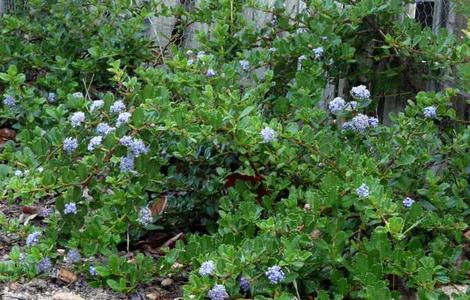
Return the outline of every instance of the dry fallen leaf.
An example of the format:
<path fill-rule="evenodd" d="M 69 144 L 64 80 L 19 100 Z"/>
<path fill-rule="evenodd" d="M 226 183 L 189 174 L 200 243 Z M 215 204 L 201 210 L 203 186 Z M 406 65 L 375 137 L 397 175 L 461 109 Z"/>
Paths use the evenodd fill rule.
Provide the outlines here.
<path fill-rule="evenodd" d="M 168 197 L 165 195 L 161 195 L 163 196 L 160 196 L 159 200 L 154 203 L 150 208 L 150 209 L 154 215 L 156 214 L 160 214 L 166 209 L 167 205 Z"/>
<path fill-rule="evenodd" d="M 465 238 L 470 239 L 470 229 L 468 230 L 464 233 Z"/>
<path fill-rule="evenodd" d="M 69 270 L 63 267 L 59 270 L 58 278 L 62 281 L 69 283 L 75 282 L 77 279 L 77 275 Z"/>
<path fill-rule="evenodd" d="M 0 128 L 0 147 L 1 147 L 9 140 L 14 140 L 16 136 L 16 132 L 14 130 L 6 128 L 2 128 L 1 130 Z"/>

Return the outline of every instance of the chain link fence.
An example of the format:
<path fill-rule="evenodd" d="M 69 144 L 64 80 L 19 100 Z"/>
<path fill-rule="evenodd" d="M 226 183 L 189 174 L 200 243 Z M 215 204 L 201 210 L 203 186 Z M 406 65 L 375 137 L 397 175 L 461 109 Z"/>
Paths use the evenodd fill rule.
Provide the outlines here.
<path fill-rule="evenodd" d="M 442 28 L 449 26 L 448 22 L 451 15 L 455 13 L 455 4 L 449 0 L 416 0 L 416 4 L 411 4 L 411 13 L 410 17 L 414 18 L 418 22 L 424 27 L 422 28 L 428 27 L 433 29 L 434 32 Z"/>

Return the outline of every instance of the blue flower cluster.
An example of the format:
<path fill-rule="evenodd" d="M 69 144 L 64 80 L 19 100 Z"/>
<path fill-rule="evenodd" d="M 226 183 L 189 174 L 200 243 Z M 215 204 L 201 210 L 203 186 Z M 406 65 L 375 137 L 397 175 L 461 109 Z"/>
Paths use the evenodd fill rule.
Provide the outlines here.
<path fill-rule="evenodd" d="M 230 298 L 226 290 L 225 286 L 224 286 L 220 284 L 216 284 L 208 293 L 208 297 L 212 300 L 222 300 Z"/>
<path fill-rule="evenodd" d="M 361 133 L 364 133 L 367 128 L 372 127 L 377 127 L 378 125 L 378 119 L 374 117 L 369 117 L 363 114 L 357 114 L 351 121 L 345 122 L 342 126 L 342 130 L 345 131 L 353 131 Z"/>
<path fill-rule="evenodd" d="M 205 262 L 200 266 L 199 270 L 199 274 L 202 276 L 209 276 L 213 274 L 215 270 L 215 265 L 214 261 L 210 260 Z"/>
<path fill-rule="evenodd" d="M 369 188 L 367 184 L 363 184 L 358 188 L 356 189 L 356 193 L 359 197 L 363 198 L 367 198 L 369 195 Z"/>
<path fill-rule="evenodd" d="M 407 197 L 402 201 L 404 202 L 402 202 L 405 207 L 408 208 L 409 208 L 414 204 L 415 200 L 411 199 L 413 198 Z"/>
<path fill-rule="evenodd" d="M 64 140 L 63 145 L 63 150 L 69 154 L 74 152 L 78 147 L 78 141 L 76 138 L 68 137 Z"/>
<path fill-rule="evenodd" d="M 96 276 L 97 274 L 96 268 L 94 266 L 90 266 L 89 269 L 89 274 L 92 276 Z"/>
<path fill-rule="evenodd" d="M 346 103 L 344 99 L 340 97 L 337 97 L 328 103 L 328 108 L 331 113 L 336 115 L 340 113 L 345 109 Z"/>
<path fill-rule="evenodd" d="M 216 71 L 211 68 L 210 67 L 207 71 L 207 77 L 212 77 L 216 76 Z"/>
<path fill-rule="evenodd" d="M 141 139 L 133 138 L 127 135 L 120 138 L 119 142 L 128 148 L 128 153 L 127 157 L 123 156 L 120 160 L 120 166 L 121 172 L 125 173 L 133 171 L 134 166 L 134 159 L 140 155 L 148 153 L 149 149 L 148 148 Z"/>
<path fill-rule="evenodd" d="M 239 63 L 242 69 L 245 71 L 249 70 L 250 66 L 250 65 L 249 61 L 245 60 L 240 60 Z"/>
<path fill-rule="evenodd" d="M 241 277 L 239 281 L 240 287 L 240 288 L 244 293 L 248 293 L 250 290 L 250 283 L 249 279 L 245 277 Z"/>
<path fill-rule="evenodd" d="M 3 102 L 6 107 L 12 108 L 16 106 L 16 100 L 14 99 L 15 98 L 9 95 L 6 95 L 4 98 Z"/>
<path fill-rule="evenodd" d="M 129 112 L 121 112 L 118 117 L 116 122 L 116 126 L 118 127 L 124 124 L 129 122 L 131 115 Z"/>
<path fill-rule="evenodd" d="M 73 264 L 78 262 L 81 260 L 81 256 L 78 250 L 76 249 L 70 249 L 65 258 L 66 263 L 71 264 Z"/>
<path fill-rule="evenodd" d="M 41 232 L 36 231 L 36 232 L 29 234 L 26 240 L 26 245 L 29 246 L 33 246 L 38 244 L 40 240 Z"/>
<path fill-rule="evenodd" d="M 437 117 L 437 108 L 434 106 L 428 106 L 423 109 L 423 115 L 427 118 L 428 118 L 432 119 Z"/>
<path fill-rule="evenodd" d="M 281 282 L 285 279 L 285 275 L 280 266 L 275 265 L 273 266 L 268 268 L 268 270 L 264 273 L 272 284 L 276 284 Z"/>
<path fill-rule="evenodd" d="M 94 101 L 93 101 L 90 107 L 90 111 L 93 112 L 96 110 L 97 110 L 103 107 L 104 105 L 104 101 L 102 100 L 96 100 Z"/>
<path fill-rule="evenodd" d="M 133 171 L 134 169 L 134 157 L 124 156 L 120 158 L 120 171 L 123 173 L 128 173 Z"/>
<path fill-rule="evenodd" d="M 123 112 L 126 108 L 125 104 L 120 100 L 118 100 L 113 103 L 110 108 L 110 112 L 113 113 L 117 114 Z"/>
<path fill-rule="evenodd" d="M 52 268 L 52 264 L 51 260 L 47 257 L 45 257 L 39 261 L 36 266 L 37 272 L 40 273 L 44 273 L 50 271 Z"/>
<path fill-rule="evenodd" d="M 52 103 L 56 102 L 57 98 L 57 95 L 53 92 L 49 92 L 47 98 L 48 102 Z"/>
<path fill-rule="evenodd" d="M 324 50 L 322 47 L 318 47 L 314 49 L 313 50 L 313 51 L 315 59 L 319 59 L 323 56 Z"/>
<path fill-rule="evenodd" d="M 94 136 L 90 141 L 87 147 L 88 151 L 93 151 L 98 147 L 101 145 L 103 139 L 102 136 Z"/>
<path fill-rule="evenodd" d="M 82 112 L 75 112 L 71 117 L 70 119 L 72 127 L 76 128 L 77 127 L 81 125 L 85 120 L 85 114 Z"/>
<path fill-rule="evenodd" d="M 115 128 L 110 126 L 109 124 L 102 122 L 103 123 L 99 123 L 96 128 L 97 133 L 102 136 L 105 136 L 109 134 L 115 130 Z"/>
<path fill-rule="evenodd" d="M 138 221 L 141 225 L 146 226 L 152 223 L 153 222 L 153 218 L 152 213 L 148 207 L 141 207 L 138 214 Z"/>
<path fill-rule="evenodd" d="M 371 95 L 370 92 L 365 85 L 358 85 L 360 86 L 353 87 L 350 92 L 351 94 L 354 98 L 362 100 L 369 99 Z"/>
<path fill-rule="evenodd" d="M 70 202 L 70 203 L 65 204 L 64 210 L 64 214 L 76 214 L 77 212 L 77 207 L 75 203 L 74 202 Z"/>
<path fill-rule="evenodd" d="M 269 127 L 264 127 L 266 128 L 262 129 L 260 133 L 263 140 L 263 142 L 267 143 L 275 140 L 277 135 L 276 131 L 273 129 Z"/>

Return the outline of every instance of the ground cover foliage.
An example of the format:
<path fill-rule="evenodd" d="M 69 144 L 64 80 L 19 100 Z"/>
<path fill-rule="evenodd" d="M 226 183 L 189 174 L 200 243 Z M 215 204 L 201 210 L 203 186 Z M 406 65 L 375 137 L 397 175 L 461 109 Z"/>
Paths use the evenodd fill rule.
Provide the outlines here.
<path fill-rule="evenodd" d="M 457 116 L 452 99 L 470 90 L 469 33 L 461 37 L 442 31 L 435 33 L 403 15 L 405 1 L 336 1 L 320 0 L 308 1 L 307 8 L 293 15 L 280 0 L 271 9 L 251 1 L 206 0 L 190 10 L 182 4 L 172 8 L 158 1 L 57 1 L 29 1 L 28 6 L 0 17 L 0 72 L 2 147 L 0 154 L 1 201 L 35 210 L 36 222 L 21 223 L 0 212 L 1 231 L 17 236 L 16 245 L 10 249 L 9 259 L 0 263 L 0 280 L 7 281 L 44 276 L 63 263 L 95 285 L 106 285 L 120 292 L 130 292 L 155 277 L 190 272 L 184 290 L 186 299 L 227 299 L 231 298 L 278 299 L 399 299 L 401 295 L 416 293 L 420 299 L 447 299 L 439 289 L 441 285 L 467 283 L 470 269 L 468 243 L 470 132 L 468 121 Z M 167 46 L 156 45 L 148 36 L 148 19 L 154 16 L 175 16 L 178 21 Z M 391 126 L 382 126 L 378 112 L 384 95 L 399 92 L 409 99 L 404 111 L 394 115 Z M 184 232 L 151 254 L 136 247 L 146 238 L 167 232 Z M 326 104 L 323 97 L 326 84 L 345 77 L 351 84 L 347 94 Z M 182 33 L 195 22 L 210 24 L 209 31 L 198 33 L 199 48 L 185 49 Z M 453 82 L 455 88 L 434 92 L 420 92 L 423 81 L 444 80 Z M 261 27 L 246 18 L 246 10 L 256 8 L 275 17 Z M 136 249 L 131 259 L 121 253 Z"/>

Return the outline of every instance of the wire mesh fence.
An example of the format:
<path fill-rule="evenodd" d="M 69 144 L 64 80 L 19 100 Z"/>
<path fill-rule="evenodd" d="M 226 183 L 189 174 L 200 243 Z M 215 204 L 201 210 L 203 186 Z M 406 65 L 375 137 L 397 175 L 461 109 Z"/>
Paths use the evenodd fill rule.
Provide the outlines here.
<path fill-rule="evenodd" d="M 455 7 L 455 3 L 449 0 L 416 0 L 416 2 L 413 6 L 412 11 L 414 11 L 414 19 L 421 24 L 423 28 L 427 27 L 432 28 L 435 32 L 441 28 L 449 26 L 448 25 L 449 16 L 454 13 Z"/>
<path fill-rule="evenodd" d="M 23 8 L 27 5 L 28 1 L 26 0 L 0 0 L 0 13 L 5 13 L 15 11 L 19 9 Z"/>

